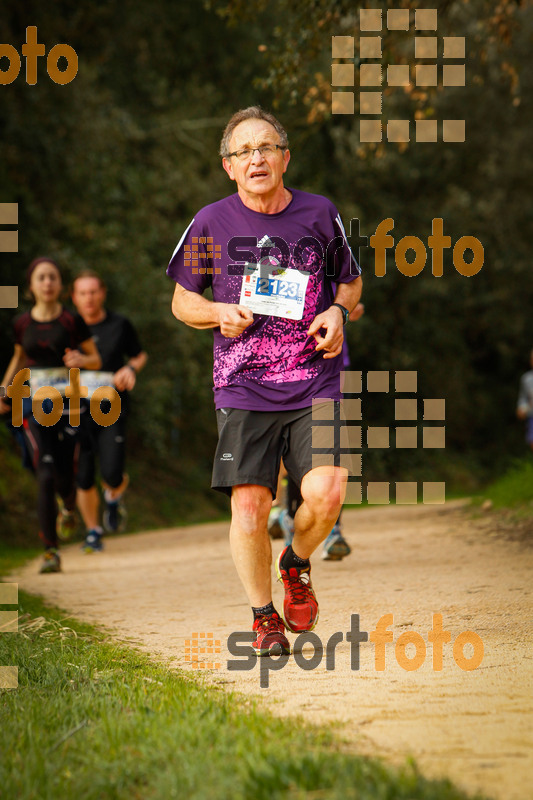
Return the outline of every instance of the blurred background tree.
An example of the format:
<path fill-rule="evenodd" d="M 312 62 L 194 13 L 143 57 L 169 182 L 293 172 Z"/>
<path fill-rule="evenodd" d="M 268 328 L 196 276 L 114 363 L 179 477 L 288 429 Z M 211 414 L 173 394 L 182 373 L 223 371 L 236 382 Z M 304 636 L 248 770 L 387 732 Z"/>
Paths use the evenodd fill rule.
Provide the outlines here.
<path fill-rule="evenodd" d="M 374 479 L 446 479 L 450 488 L 476 489 L 523 449 L 522 430 L 513 417 L 518 380 L 532 345 L 530 260 L 532 219 L 531 70 L 526 69 L 533 31 L 532 7 L 504 0 L 497 7 L 483 0 L 445 0 L 424 5 L 404 2 L 393 7 L 438 7 L 440 35 L 466 36 L 466 88 L 385 90 L 384 109 L 391 118 L 466 118 L 466 143 L 360 144 L 357 115 L 331 116 L 331 35 L 356 35 L 360 3 L 335 0 L 255 2 L 213 0 L 202 6 L 158 0 L 145 4 L 112 0 L 96 6 L 86 0 L 19 4 L 11 0 L 3 5 L 0 39 L 21 51 L 27 25 L 36 25 L 47 50 L 63 41 L 78 51 L 80 73 L 68 86 L 58 86 L 47 77 L 44 59 L 39 59 L 37 86 L 26 85 L 23 68 L 15 83 L 0 87 L 0 201 L 19 203 L 20 253 L 2 256 L 2 283 L 22 286 L 25 267 L 37 253 L 56 256 L 71 276 L 84 266 L 98 269 L 109 284 L 109 306 L 132 317 L 151 358 L 136 390 L 131 425 L 130 462 L 136 487 L 131 499 L 134 525 L 155 525 L 219 513 L 227 502 L 208 489 L 212 454 L 216 438 L 211 389 L 211 332 L 194 331 L 176 322 L 169 311 L 172 287 L 164 269 L 182 232 L 198 208 L 234 191 L 218 161 L 218 142 L 226 120 L 235 109 L 257 102 L 274 110 L 288 129 L 292 155 L 287 184 L 332 197 L 346 222 L 359 219 L 361 234 L 370 236 L 383 218 L 393 217 L 395 241 L 408 234 L 428 241 L 433 217 L 441 217 L 453 244 L 463 235 L 476 236 L 485 246 L 485 263 L 479 275 L 467 279 L 456 272 L 448 249 L 442 279 L 431 276 L 429 255 L 425 270 L 414 279 L 400 275 L 389 252 L 386 277 L 375 277 L 371 250 L 361 249 L 367 315 L 348 330 L 354 369 L 417 369 L 420 397 L 446 397 L 447 450 L 365 453 L 365 476 Z M 384 31 L 384 65 L 409 62 L 409 34 Z M 377 397 L 368 411 L 368 422 L 390 425 L 390 399 Z M 11 357 L 11 311 L 2 310 L 1 369 Z M 0 511 L 20 530 L 19 513 L 12 510 L 9 488 L 0 483 Z M 0 446 L 6 455 L 14 447 L 2 427 Z M 22 529 L 34 526 L 31 516 Z"/>

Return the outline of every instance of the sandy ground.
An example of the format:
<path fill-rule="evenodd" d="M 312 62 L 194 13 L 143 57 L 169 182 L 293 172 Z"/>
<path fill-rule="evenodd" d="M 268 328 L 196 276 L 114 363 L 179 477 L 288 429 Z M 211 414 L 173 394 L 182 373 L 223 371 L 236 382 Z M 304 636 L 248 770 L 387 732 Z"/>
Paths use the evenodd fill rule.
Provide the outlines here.
<path fill-rule="evenodd" d="M 23 589 L 39 594 L 83 620 L 105 625 L 120 639 L 131 639 L 173 668 L 193 669 L 185 645 L 195 633 L 202 640 L 210 633 L 221 642 L 221 655 L 206 656 L 221 666 L 196 672 L 211 683 L 257 696 L 271 710 L 281 715 L 297 714 L 313 722 L 333 722 L 346 747 L 400 763 L 412 755 L 425 775 L 432 777 L 448 776 L 463 788 L 507 800 L 533 798 L 532 658 L 530 631 L 532 555 L 524 543 L 507 541 L 471 522 L 459 505 L 386 507 L 344 512 L 345 533 L 354 550 L 343 562 L 324 562 L 314 556 L 313 581 L 320 603 L 320 619 L 315 631 L 324 646 L 336 631 L 344 634 L 335 651 L 335 670 L 326 670 L 326 655 L 317 648 L 321 663 L 313 670 L 302 670 L 294 659 L 311 658 L 314 650 L 308 643 L 278 671 L 267 672 L 262 658 L 264 680 L 269 679 L 269 688 L 260 688 L 260 663 L 247 671 L 228 670 L 227 638 L 233 631 L 249 631 L 250 613 L 230 558 L 226 523 L 108 538 L 105 553 L 86 557 L 75 544 L 64 549 L 62 574 L 40 576 L 35 561 L 13 577 Z M 375 646 L 370 640 L 361 644 L 360 670 L 351 670 L 351 652 L 346 637 L 352 615 L 359 614 L 361 630 L 371 632 L 382 615 L 392 614 L 394 641 L 386 646 L 384 671 L 375 670 Z M 464 630 L 474 631 L 484 642 L 484 658 L 477 670 L 463 670 L 454 662 L 453 641 Z M 421 634 L 427 646 L 425 661 L 417 670 L 407 671 L 397 663 L 396 640 L 408 629 Z M 428 636 L 434 613 L 442 614 L 444 628 L 451 632 L 451 642 L 445 645 L 442 671 L 434 671 Z M 283 589 L 275 583 L 273 600 L 281 607 Z M 474 648 L 467 643 L 463 654 L 469 659 Z M 408 645 L 406 657 L 414 656 L 415 645 Z M 281 542 L 273 542 L 274 556 L 281 550 Z"/>

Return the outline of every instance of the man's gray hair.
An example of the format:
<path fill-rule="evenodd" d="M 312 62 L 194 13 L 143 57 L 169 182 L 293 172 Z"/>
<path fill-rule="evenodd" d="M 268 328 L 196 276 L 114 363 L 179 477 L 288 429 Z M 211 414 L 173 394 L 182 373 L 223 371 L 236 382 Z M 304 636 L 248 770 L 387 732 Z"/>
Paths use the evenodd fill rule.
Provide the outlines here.
<path fill-rule="evenodd" d="M 266 121 L 274 127 L 280 138 L 280 146 L 284 148 L 288 148 L 288 139 L 286 131 L 278 120 L 270 113 L 264 110 L 259 106 L 250 106 L 250 107 L 240 110 L 233 115 L 227 124 L 221 140 L 219 154 L 224 158 L 229 156 L 229 143 L 234 130 L 241 122 L 251 119 L 257 119 Z"/>

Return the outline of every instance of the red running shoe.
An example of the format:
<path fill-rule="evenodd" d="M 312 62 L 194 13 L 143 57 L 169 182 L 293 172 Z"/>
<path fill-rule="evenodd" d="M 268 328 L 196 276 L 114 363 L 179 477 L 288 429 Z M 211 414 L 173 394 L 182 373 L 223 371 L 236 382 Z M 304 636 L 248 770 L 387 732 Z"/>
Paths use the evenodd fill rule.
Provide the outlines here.
<path fill-rule="evenodd" d="M 252 644 L 256 654 L 260 656 L 283 655 L 290 655 L 290 645 L 288 640 L 285 635 L 285 628 L 283 622 L 277 613 L 270 616 L 263 615 L 257 618 L 253 624 L 253 631 L 257 633 L 257 637 Z"/>
<path fill-rule="evenodd" d="M 294 633 L 311 630 L 316 626 L 319 613 L 318 603 L 310 581 L 310 567 L 301 569 L 292 566 L 288 571 L 281 567 L 281 561 L 287 549 L 286 547 L 277 559 L 276 568 L 278 579 L 283 583 L 285 591 L 283 617 L 286 627 Z"/>

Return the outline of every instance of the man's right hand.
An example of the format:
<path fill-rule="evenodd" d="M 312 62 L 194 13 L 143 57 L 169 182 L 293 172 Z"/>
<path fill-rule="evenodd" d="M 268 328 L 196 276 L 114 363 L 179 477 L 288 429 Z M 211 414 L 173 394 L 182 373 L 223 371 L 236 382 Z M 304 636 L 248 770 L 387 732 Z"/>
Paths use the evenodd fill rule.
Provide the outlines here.
<path fill-rule="evenodd" d="M 252 324 L 254 319 L 252 311 L 245 306 L 241 305 L 221 303 L 219 314 L 219 324 L 222 335 L 228 338 L 234 338 L 238 336 L 248 327 Z"/>

